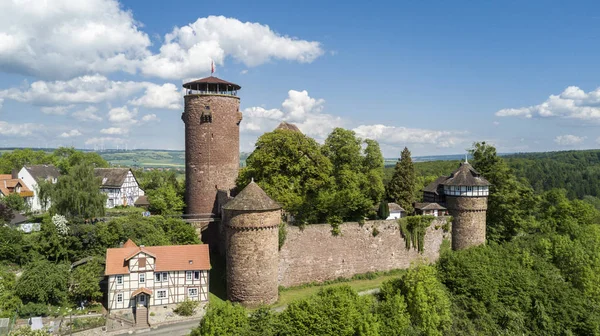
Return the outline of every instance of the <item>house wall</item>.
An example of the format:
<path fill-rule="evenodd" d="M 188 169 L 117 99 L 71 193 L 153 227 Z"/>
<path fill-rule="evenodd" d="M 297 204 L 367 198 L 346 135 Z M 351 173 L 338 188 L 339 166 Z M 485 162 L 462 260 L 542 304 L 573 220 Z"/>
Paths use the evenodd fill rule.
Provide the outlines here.
<path fill-rule="evenodd" d="M 153 257 L 142 252 L 129 261 L 130 274 L 123 274 L 123 284 L 117 284 L 117 275 L 110 275 L 108 278 L 108 310 L 130 308 L 136 304 L 135 298 L 132 301 L 131 294 L 138 289 L 143 287 L 152 290 L 152 294 L 148 303 L 149 306 L 172 304 L 183 302 L 187 298 L 194 301 L 208 301 L 208 291 L 209 277 L 208 270 L 199 270 L 155 272 L 155 265 Z M 196 288 L 199 294 L 195 297 L 189 296 L 188 288 Z M 158 299 L 157 291 L 166 290 L 167 298 Z M 139 267 L 139 258 L 146 258 L 146 267 Z M 123 302 L 117 302 L 117 293 L 123 293 Z M 156 273 L 161 273 L 161 281 L 156 281 Z M 162 274 L 167 272 L 167 281 L 163 281 Z M 144 274 L 145 277 L 144 282 L 140 282 L 140 274 Z M 195 277 L 195 271 L 199 272 L 198 280 Z M 189 277 L 186 272 L 191 272 Z"/>
<path fill-rule="evenodd" d="M 330 224 L 307 225 L 303 230 L 295 226 L 288 226 L 286 240 L 279 253 L 279 265 L 278 282 L 280 286 L 288 287 L 315 281 L 319 282 L 368 272 L 407 268 L 414 262 L 435 262 L 439 257 L 440 247 L 444 239 L 450 239 L 450 232 L 444 232 L 442 227 L 446 222 L 446 217 L 437 217 L 426 231 L 424 239 L 425 246 L 422 254 L 414 249 L 407 250 L 396 220 L 386 220 L 368 221 L 362 226 L 354 222 L 340 224 L 341 236 L 332 236 Z M 372 232 L 374 227 L 380 232 L 374 237 Z"/>
<path fill-rule="evenodd" d="M 37 212 L 43 210 L 41 204 L 38 194 L 38 184 L 34 177 L 30 174 L 28 170 L 24 167 L 17 173 L 18 177 L 22 180 L 29 189 L 33 191 L 34 195 L 33 197 L 28 197 L 26 198 L 30 206 L 32 211 Z M 48 209 L 51 205 L 50 200 L 47 205 Z M 53 179 L 52 183 L 56 183 L 56 179 Z"/>
<path fill-rule="evenodd" d="M 135 202 L 139 197 L 145 194 L 143 190 L 139 186 L 136 179 L 131 171 L 129 171 L 126 177 L 124 182 L 120 188 L 101 188 L 101 192 L 105 193 L 107 195 L 106 208 L 111 208 L 122 205 L 129 206 L 133 206 Z"/>

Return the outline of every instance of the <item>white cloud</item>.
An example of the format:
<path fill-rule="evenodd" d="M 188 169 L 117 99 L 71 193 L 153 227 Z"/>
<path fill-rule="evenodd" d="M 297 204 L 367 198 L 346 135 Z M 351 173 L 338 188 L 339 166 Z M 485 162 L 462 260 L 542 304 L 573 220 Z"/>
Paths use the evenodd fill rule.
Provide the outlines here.
<path fill-rule="evenodd" d="M 424 129 L 389 126 L 378 124 L 373 125 L 361 125 L 353 129 L 360 138 L 372 139 L 385 144 L 393 146 L 403 146 L 409 144 L 432 144 L 442 148 L 446 148 L 454 146 L 463 141 L 462 136 L 466 133 L 457 131 L 444 131 Z"/>
<path fill-rule="evenodd" d="M 182 97 L 181 92 L 175 84 L 167 83 L 162 85 L 158 85 L 146 83 L 146 90 L 143 96 L 129 101 L 129 104 L 136 106 L 142 106 L 148 108 L 182 110 Z"/>
<path fill-rule="evenodd" d="M 108 120 L 113 123 L 126 124 L 133 124 L 137 122 L 135 118 L 138 113 L 137 107 L 131 110 L 126 106 L 122 106 L 124 107 L 112 108 L 108 113 Z"/>
<path fill-rule="evenodd" d="M 110 146 L 119 145 L 125 143 L 125 140 L 121 138 L 111 137 L 96 137 L 86 140 L 85 143 L 87 145 L 99 145 L 104 147 L 106 146 Z"/>
<path fill-rule="evenodd" d="M 496 112 L 496 116 L 504 117 L 508 117 L 512 116 L 529 118 L 536 117 L 548 117 L 569 118 L 583 120 L 589 120 L 600 121 L 600 87 L 587 93 L 578 87 L 574 86 L 569 86 L 560 95 L 551 95 L 546 101 L 541 104 L 527 107 L 503 109 Z"/>
<path fill-rule="evenodd" d="M 156 121 L 160 121 L 160 119 L 155 115 L 157 114 L 147 114 L 142 117 L 142 121 L 145 122 Z"/>
<path fill-rule="evenodd" d="M 343 124 L 342 119 L 333 115 L 321 113 L 323 109 L 324 100 L 311 98 L 306 90 L 301 91 L 289 90 L 288 97 L 283 101 L 281 109 L 266 109 L 262 107 L 251 107 L 243 110 L 243 120 L 241 124 L 241 132 L 254 133 L 258 134 L 271 131 L 282 121 L 293 123 L 305 134 L 319 139 L 323 139 L 330 133 L 332 129 Z"/>
<path fill-rule="evenodd" d="M 81 132 L 75 129 L 74 129 L 67 132 L 63 132 L 63 133 L 59 135 L 59 137 L 64 138 L 68 138 L 72 137 L 81 136 L 82 134 Z"/>
<path fill-rule="evenodd" d="M 29 136 L 35 131 L 39 130 L 43 128 L 43 126 L 31 123 L 15 124 L 9 123 L 4 121 L 0 121 L 0 135 L 5 136 Z"/>
<path fill-rule="evenodd" d="M 111 127 L 110 128 L 102 129 L 101 128 L 100 133 L 104 134 L 113 135 L 123 135 L 128 133 L 128 129 L 127 128 Z"/>
<path fill-rule="evenodd" d="M 554 140 L 555 143 L 561 146 L 572 146 L 577 145 L 583 143 L 586 138 L 587 137 L 582 137 L 568 134 L 570 135 L 563 135 L 557 136 Z"/>
<path fill-rule="evenodd" d="M 2 0 L 0 4 L 0 70 L 10 72 L 47 78 L 66 78 L 92 72 L 104 72 L 123 71 L 134 72 L 140 59 L 150 54 L 147 49 L 151 44 L 147 34 L 139 30 L 139 24 L 135 22 L 131 13 L 122 9 L 117 0 L 63 0 L 45 1 L 23 0 Z"/>
<path fill-rule="evenodd" d="M 3 98 L 0 98 L 0 109 L 2 109 L 4 100 Z"/>
<path fill-rule="evenodd" d="M 83 110 L 76 111 L 72 113 L 72 116 L 76 119 L 80 121 L 100 121 L 103 119 L 95 113 L 99 110 L 95 107 L 93 106 L 89 106 Z"/>
<path fill-rule="evenodd" d="M 63 105 L 48 107 L 42 107 L 41 110 L 43 113 L 53 115 L 63 115 L 67 114 L 68 111 L 74 107 L 74 105 L 70 104 L 72 105 Z"/>
<path fill-rule="evenodd" d="M 305 63 L 309 63 L 322 55 L 323 51 L 319 42 L 302 40 L 283 36 L 271 30 L 269 26 L 251 22 L 242 22 L 234 18 L 227 18 L 223 16 L 210 16 L 181 27 L 175 27 L 171 33 L 165 35 L 164 42 L 158 54 L 147 57 L 142 63 L 141 70 L 143 74 L 172 79 L 179 79 L 191 76 L 202 76 L 210 71 L 211 59 L 217 64 L 222 65 L 228 56 L 250 67 L 258 66 L 274 59 L 281 59 Z"/>
<path fill-rule="evenodd" d="M 248 69 L 243 69 L 245 70 L 240 71 L 240 74 L 244 75 L 248 73 Z"/>

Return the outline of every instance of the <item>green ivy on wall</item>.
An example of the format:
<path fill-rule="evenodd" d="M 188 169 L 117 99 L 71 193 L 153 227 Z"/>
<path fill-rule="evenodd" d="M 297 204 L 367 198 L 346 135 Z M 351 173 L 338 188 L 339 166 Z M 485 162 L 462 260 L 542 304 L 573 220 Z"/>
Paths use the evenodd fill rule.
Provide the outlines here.
<path fill-rule="evenodd" d="M 401 234 L 405 241 L 405 245 L 406 249 L 415 248 L 421 253 L 423 252 L 424 244 L 424 237 L 427 229 L 435 218 L 434 216 L 426 215 L 420 216 L 411 216 L 402 218 L 398 220 L 398 222 Z"/>

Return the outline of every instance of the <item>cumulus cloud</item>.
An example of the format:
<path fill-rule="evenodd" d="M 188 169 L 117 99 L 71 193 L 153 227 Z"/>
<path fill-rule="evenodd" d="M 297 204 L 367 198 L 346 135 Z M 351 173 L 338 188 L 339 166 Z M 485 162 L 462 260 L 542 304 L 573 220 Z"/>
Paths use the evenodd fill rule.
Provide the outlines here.
<path fill-rule="evenodd" d="M 147 34 L 139 30 L 139 24 L 134 20 L 131 12 L 124 11 L 117 0 L 63 0 L 45 1 L 23 0 L 6 0 L 0 2 L 0 70 L 45 78 L 66 78 L 92 72 L 135 71 L 139 60 L 149 55 L 148 48 L 151 44 Z"/>
<path fill-rule="evenodd" d="M 42 107 L 41 110 L 44 114 L 57 115 L 63 115 L 67 114 L 68 111 L 74 107 L 74 105 L 70 104 L 72 105 L 61 105 L 49 107 Z"/>
<path fill-rule="evenodd" d="M 119 145 L 125 143 L 125 140 L 121 138 L 111 137 L 94 137 L 85 141 L 86 146 L 87 145 L 91 145 L 95 146 L 99 145 L 104 147 L 105 146 L 112 146 Z"/>
<path fill-rule="evenodd" d="M 424 129 L 389 126 L 378 124 L 373 125 L 361 125 L 353 129 L 360 138 L 372 139 L 385 144 L 395 146 L 400 146 L 410 144 L 432 144 L 442 148 L 446 148 L 454 146 L 463 141 L 464 132 L 454 131 L 444 131 Z"/>
<path fill-rule="evenodd" d="M 576 86 L 570 86 L 558 95 L 550 95 L 548 99 L 540 104 L 527 107 L 502 109 L 496 112 L 496 116 L 505 117 L 521 117 L 528 118 L 537 117 L 546 118 L 550 117 L 565 118 L 600 121 L 600 88 L 586 93 L 586 92 Z"/>
<path fill-rule="evenodd" d="M 104 134 L 113 135 L 123 135 L 128 133 L 128 129 L 127 128 L 113 127 L 109 127 L 111 128 L 102 129 L 101 128 L 100 133 Z"/>
<path fill-rule="evenodd" d="M 95 113 L 99 110 L 95 107 L 93 106 L 89 106 L 85 108 L 86 109 L 76 111 L 72 113 L 72 116 L 76 119 L 80 121 L 102 121 L 102 118 Z"/>
<path fill-rule="evenodd" d="M 555 143 L 561 146 L 571 146 L 578 145 L 582 143 L 583 143 L 586 138 L 587 137 L 582 137 L 574 135 L 563 135 L 557 136 L 554 140 Z"/>
<path fill-rule="evenodd" d="M 19 124 L 9 123 L 5 121 L 0 121 L 0 135 L 5 136 L 29 136 L 35 131 L 39 130 L 43 128 L 43 126 L 31 123 L 25 123 Z"/>
<path fill-rule="evenodd" d="M 146 90 L 143 96 L 129 101 L 129 104 L 136 106 L 141 106 L 149 108 L 181 110 L 183 108 L 181 103 L 182 101 L 182 96 L 180 90 L 174 84 L 168 83 L 161 85 L 147 85 L 150 83 L 146 83 Z"/>
<path fill-rule="evenodd" d="M 82 134 L 81 132 L 76 129 L 74 129 L 67 132 L 63 132 L 63 133 L 59 135 L 59 137 L 64 138 L 68 138 L 72 137 L 81 136 Z"/>
<path fill-rule="evenodd" d="M 124 107 L 112 108 L 108 113 L 108 120 L 113 123 L 126 124 L 133 124 L 138 122 L 135 118 L 138 113 L 137 107 L 131 110 L 126 106 L 122 106 Z"/>
<path fill-rule="evenodd" d="M 157 114 L 147 114 L 142 117 L 142 121 L 145 122 L 156 121 L 160 121 L 160 119 L 155 115 Z"/>
<path fill-rule="evenodd" d="M 242 22 L 234 18 L 227 18 L 223 16 L 209 16 L 198 20 L 185 26 L 175 27 L 171 33 L 165 35 L 163 44 L 158 54 L 146 57 L 142 62 L 142 74 L 172 79 L 179 79 L 188 76 L 200 76 L 209 72 L 211 65 L 211 58 L 217 64 L 223 65 L 228 56 L 250 67 L 257 66 L 275 59 L 280 59 L 309 64 L 324 53 L 319 42 L 302 40 L 281 35 L 271 30 L 269 26 L 253 22 Z"/>
<path fill-rule="evenodd" d="M 244 121 L 241 124 L 241 131 L 243 132 L 260 134 L 266 132 L 271 131 L 282 121 L 294 123 L 304 134 L 321 139 L 326 137 L 334 127 L 342 126 L 343 123 L 340 117 L 322 113 L 324 100 L 310 97 L 306 90 L 300 91 L 290 90 L 287 97 L 282 104 L 281 109 L 266 109 L 262 107 L 251 107 L 243 110 Z"/>

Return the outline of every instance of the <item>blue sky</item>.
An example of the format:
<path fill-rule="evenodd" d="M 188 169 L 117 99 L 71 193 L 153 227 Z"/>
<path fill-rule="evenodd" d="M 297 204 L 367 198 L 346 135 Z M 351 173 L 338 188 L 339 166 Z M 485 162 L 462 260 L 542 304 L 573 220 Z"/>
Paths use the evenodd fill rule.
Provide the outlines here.
<path fill-rule="evenodd" d="M 240 84 L 241 109 L 245 116 L 241 126 L 241 150 L 250 151 L 258 135 L 271 130 L 282 120 L 298 124 L 305 133 L 321 141 L 336 126 L 355 130 L 359 136 L 378 139 L 386 157 L 396 157 L 405 145 L 416 155 L 460 154 L 475 141 L 490 141 L 502 152 L 600 148 L 600 94 L 597 56 L 600 45 L 600 16 L 596 2 L 388 2 L 345 4 L 324 1 L 284 2 L 187 2 L 88 0 L 59 0 L 43 2 L 9 0 L 0 3 L 0 147 L 71 145 L 80 148 L 148 148 L 183 149 L 183 135 L 181 82 L 209 75 L 211 58 L 217 65 L 216 76 Z"/>

